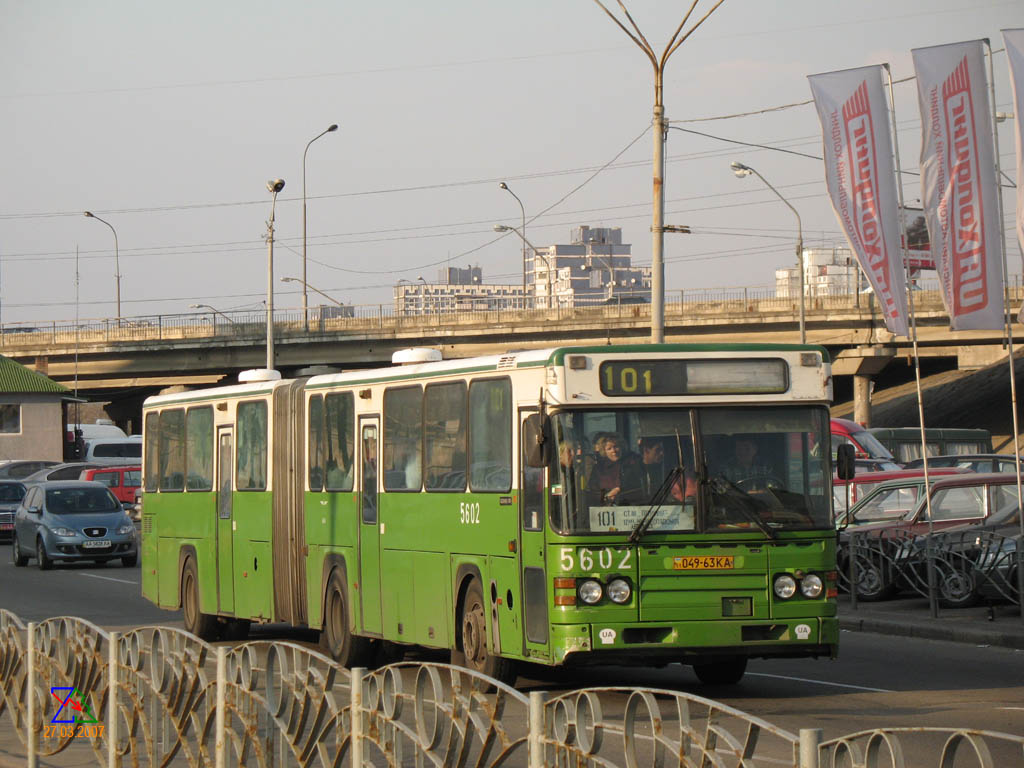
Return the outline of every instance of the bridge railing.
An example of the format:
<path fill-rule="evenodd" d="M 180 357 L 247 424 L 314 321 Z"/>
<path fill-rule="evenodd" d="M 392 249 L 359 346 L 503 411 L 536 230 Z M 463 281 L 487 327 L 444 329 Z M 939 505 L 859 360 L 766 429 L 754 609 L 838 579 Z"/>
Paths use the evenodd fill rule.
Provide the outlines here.
<path fill-rule="evenodd" d="M 814 722 L 794 733 L 724 704 L 681 691 L 622 687 L 525 694 L 479 674 L 440 663 L 398 663 L 377 670 L 345 669 L 311 647 L 290 642 L 247 642 L 236 646 L 210 645 L 178 629 L 148 626 L 117 634 L 71 616 L 24 624 L 16 615 L 0 609 L 0 753 L 35 768 L 43 757 L 48 765 L 165 766 L 329 766 L 472 765 L 480 768 L 562 766 L 751 766 L 767 764 L 792 767 L 855 766 L 859 768 L 904 765 L 903 754 L 913 755 L 917 766 L 1021 765 L 1024 737 L 988 731 L 951 728 L 877 728 L 825 740 Z"/>
<path fill-rule="evenodd" d="M 634 303 L 622 295 L 617 302 L 581 303 L 546 308 L 543 303 L 513 308 L 486 307 L 478 298 L 410 311 L 389 304 L 347 305 L 340 307 L 314 307 L 305 312 L 300 309 L 274 310 L 274 334 L 282 338 L 301 336 L 415 331 L 454 326 L 517 324 L 606 320 L 645 322 L 650 319 L 650 304 Z M 266 334 L 266 313 L 258 310 L 201 311 L 191 313 L 150 315 L 39 324 L 11 322 L 0 326 L 0 348 L 94 345 L 124 342 L 189 340 L 244 341 L 264 339 Z M 762 287 L 721 289 L 683 289 L 666 293 L 665 316 L 667 323 L 715 320 L 716 315 L 728 320 L 754 313 L 776 313 L 795 323 L 799 313 L 799 298 Z M 869 311 L 873 308 L 873 295 L 853 292 L 830 295 L 807 295 L 804 310 L 812 318 L 816 312 Z M 936 287 L 928 285 L 915 292 L 915 307 L 920 314 L 945 313 L 940 294 Z M 1024 293 L 1018 284 L 1011 289 L 1011 300 L 1018 305 Z"/>

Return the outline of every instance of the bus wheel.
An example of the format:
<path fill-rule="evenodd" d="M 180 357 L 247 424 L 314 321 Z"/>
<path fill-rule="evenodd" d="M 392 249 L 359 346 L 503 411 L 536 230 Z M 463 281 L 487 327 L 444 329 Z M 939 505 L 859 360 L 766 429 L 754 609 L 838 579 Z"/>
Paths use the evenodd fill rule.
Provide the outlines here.
<path fill-rule="evenodd" d="M 218 627 L 215 616 L 200 612 L 200 604 L 198 582 L 194 560 L 190 556 L 185 562 L 181 584 L 181 600 L 185 630 L 206 641 L 212 641 L 217 639 Z"/>
<path fill-rule="evenodd" d="M 747 665 L 747 657 L 731 657 L 708 663 L 693 665 L 694 671 L 701 682 L 708 685 L 730 685 L 738 683 L 744 675 Z"/>
<path fill-rule="evenodd" d="M 459 639 L 461 648 L 452 652 L 452 663 L 459 665 L 510 685 L 515 682 L 517 675 L 514 661 L 491 655 L 488 651 L 484 602 L 479 581 L 475 577 L 470 582 L 462 601 L 460 613 L 461 622 Z"/>
<path fill-rule="evenodd" d="M 324 628 L 321 634 L 321 645 L 334 660 L 345 667 L 368 666 L 372 659 L 373 648 L 369 639 L 352 635 L 349 626 L 349 616 L 346 587 L 340 571 L 336 569 L 332 573 L 328 583 L 325 603 Z"/>

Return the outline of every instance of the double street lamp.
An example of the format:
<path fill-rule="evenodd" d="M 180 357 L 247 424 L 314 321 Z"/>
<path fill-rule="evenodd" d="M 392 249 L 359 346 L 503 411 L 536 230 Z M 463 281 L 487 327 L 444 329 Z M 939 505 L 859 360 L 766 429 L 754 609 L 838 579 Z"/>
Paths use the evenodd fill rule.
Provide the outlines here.
<path fill-rule="evenodd" d="M 224 313 L 211 305 L 199 303 L 189 305 L 191 309 L 209 309 L 215 316 L 219 315 L 228 321 L 229 323 L 234 324 L 235 321 Z"/>
<path fill-rule="evenodd" d="M 85 211 L 84 216 L 95 219 L 103 223 L 109 227 L 113 233 L 115 245 L 115 268 L 116 290 L 116 307 L 118 324 L 120 325 L 121 319 L 121 304 L 120 289 L 121 275 L 119 269 L 119 254 L 117 233 L 114 227 L 108 222 L 89 211 Z"/>
<path fill-rule="evenodd" d="M 533 253 L 535 258 L 541 258 L 545 262 L 547 277 L 547 303 L 549 307 L 553 304 L 553 299 L 551 273 L 551 266 L 548 258 L 534 247 L 518 229 L 506 225 L 496 224 L 493 228 L 497 233 L 513 232 L 522 239 L 525 246 L 528 246 Z M 525 282 L 524 284 L 524 301 L 525 299 Z"/>
<path fill-rule="evenodd" d="M 306 145 L 303 155 L 302 169 L 303 175 L 302 227 L 302 239 L 303 243 L 302 258 L 302 277 L 301 281 L 303 285 L 302 304 L 305 328 L 308 332 L 308 297 L 307 292 L 308 284 L 305 282 L 307 278 L 307 239 L 306 216 L 306 157 L 311 144 L 326 134 L 338 130 L 338 124 L 333 124 L 309 141 Z"/>
<path fill-rule="evenodd" d="M 798 225 L 798 241 L 796 249 L 799 275 L 799 326 L 800 340 L 801 344 L 806 344 L 805 317 L 805 279 L 802 228 L 801 218 L 795 207 L 791 204 L 758 172 L 753 168 L 734 160 L 730 166 L 737 177 L 742 178 L 752 174 L 756 175 L 796 216 Z"/>

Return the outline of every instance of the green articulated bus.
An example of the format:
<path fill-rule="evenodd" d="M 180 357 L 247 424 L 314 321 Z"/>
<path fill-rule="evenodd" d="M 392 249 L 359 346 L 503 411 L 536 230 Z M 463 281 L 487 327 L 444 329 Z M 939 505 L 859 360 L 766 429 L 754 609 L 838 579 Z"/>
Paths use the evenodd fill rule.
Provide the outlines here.
<path fill-rule="evenodd" d="M 283 381 L 274 371 L 253 371 L 238 385 L 151 397 L 144 403 L 143 594 L 163 609 L 183 609 L 185 628 L 203 638 L 244 636 L 251 622 L 280 622 L 320 630 L 323 646 L 338 661 L 351 667 L 399 657 L 404 646 L 449 649 L 454 662 L 503 680 L 514 680 L 517 660 L 549 665 L 689 663 L 704 682 L 727 683 L 740 680 L 751 657 L 836 657 L 838 637 L 829 437 L 830 363 L 825 350 L 813 346 L 736 344 L 566 347 L 443 362 L 436 350 L 404 350 L 402 365 Z"/>

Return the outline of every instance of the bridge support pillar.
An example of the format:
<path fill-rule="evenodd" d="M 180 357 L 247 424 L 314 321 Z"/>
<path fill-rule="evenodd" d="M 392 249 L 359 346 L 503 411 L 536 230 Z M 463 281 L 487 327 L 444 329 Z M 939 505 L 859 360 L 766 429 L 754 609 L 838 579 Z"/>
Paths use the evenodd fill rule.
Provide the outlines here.
<path fill-rule="evenodd" d="M 872 379 L 870 375 L 855 374 L 853 378 L 854 410 L 854 421 L 866 427 L 870 427 L 871 417 L 871 401 Z"/>

